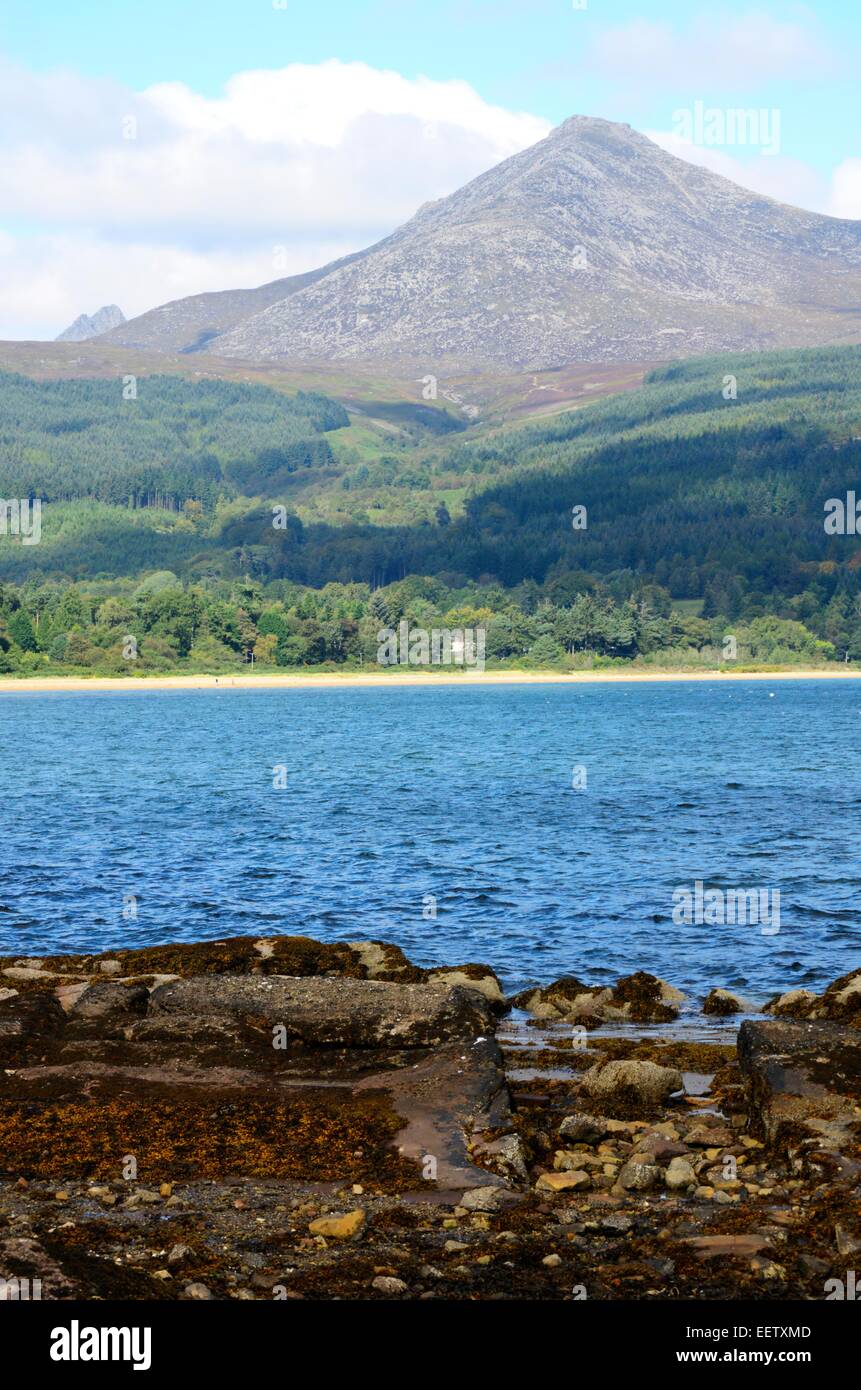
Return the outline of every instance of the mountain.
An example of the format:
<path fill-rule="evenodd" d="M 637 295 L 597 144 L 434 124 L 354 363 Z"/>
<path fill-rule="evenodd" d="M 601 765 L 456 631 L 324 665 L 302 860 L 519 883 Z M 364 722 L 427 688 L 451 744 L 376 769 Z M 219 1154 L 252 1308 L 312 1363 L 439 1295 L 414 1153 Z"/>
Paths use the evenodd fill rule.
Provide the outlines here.
<path fill-rule="evenodd" d="M 125 315 L 117 305 L 108 305 L 100 308 L 92 317 L 82 314 L 53 341 L 60 342 L 82 342 L 101 335 L 126 323 Z"/>
<path fill-rule="evenodd" d="M 210 349 L 212 341 L 227 333 L 238 324 L 254 317 L 275 303 L 285 300 L 365 253 L 356 253 L 317 270 L 279 279 L 257 288 L 204 293 L 169 302 L 128 321 L 107 336 L 107 341 L 119 346 L 169 353 L 190 353 Z"/>
<path fill-rule="evenodd" d="M 851 342 L 861 339 L 861 224 L 791 208 L 669 154 L 627 125 L 574 116 L 536 145 L 501 163 L 452 195 L 425 206 L 404 226 L 368 250 L 307 276 L 227 296 L 223 315 L 214 295 L 178 301 L 129 324 L 111 335 L 117 344 L 144 342 L 137 324 L 168 325 L 162 343 L 176 346 L 175 327 L 188 318 L 185 349 L 198 346 L 202 298 L 217 334 L 205 340 L 208 353 L 254 360 L 374 360 L 409 364 L 419 369 L 458 368 L 529 369 L 581 362 L 646 361 L 705 353 Z"/>

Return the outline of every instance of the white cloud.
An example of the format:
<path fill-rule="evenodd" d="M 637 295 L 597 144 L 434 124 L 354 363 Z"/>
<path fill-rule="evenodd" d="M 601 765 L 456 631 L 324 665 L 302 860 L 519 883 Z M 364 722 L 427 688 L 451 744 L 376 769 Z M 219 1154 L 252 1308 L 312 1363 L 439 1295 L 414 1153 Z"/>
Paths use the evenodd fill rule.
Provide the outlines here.
<path fill-rule="evenodd" d="M 861 158 L 849 158 L 842 162 L 834 172 L 831 198 L 828 210 L 832 215 L 844 218 L 861 219 Z"/>
<path fill-rule="evenodd" d="M 218 98 L 203 97 L 182 83 L 159 84 L 140 93 L 67 72 L 35 76 L 4 64 L 0 73 L 0 180 L 5 249 L 0 244 L 0 336 L 53 336 L 70 318 L 113 299 L 129 315 L 182 294 L 256 283 L 316 266 L 386 235 L 426 201 L 443 196 L 501 160 L 542 138 L 550 128 L 546 121 L 485 103 L 467 83 L 434 81 L 333 61 L 235 75 Z M 271 268 L 274 246 L 286 247 L 286 268 Z M 123 138 L 132 117 L 136 138 Z"/>
<path fill-rule="evenodd" d="M 348 247 L 337 242 L 279 247 L 268 244 L 235 251 L 211 250 L 204 253 L 145 241 L 107 242 L 95 236 L 61 235 L 14 237 L 0 231 L 0 339 L 51 339 L 83 312 L 92 313 L 104 303 L 118 303 L 128 318 L 166 301 L 214 289 L 248 287 L 305 270 L 310 264 L 325 263 L 347 253 Z"/>
<path fill-rule="evenodd" d="M 608 76 L 632 79 L 641 85 L 658 84 L 689 90 L 695 83 L 714 91 L 716 83 L 735 89 L 746 84 L 777 79 L 820 79 L 836 69 L 839 61 L 830 51 L 811 19 L 783 21 L 757 11 L 738 16 L 726 12 L 712 11 L 695 17 L 684 32 L 674 28 L 669 24 L 643 19 L 598 33 L 590 50 L 590 66 Z"/>

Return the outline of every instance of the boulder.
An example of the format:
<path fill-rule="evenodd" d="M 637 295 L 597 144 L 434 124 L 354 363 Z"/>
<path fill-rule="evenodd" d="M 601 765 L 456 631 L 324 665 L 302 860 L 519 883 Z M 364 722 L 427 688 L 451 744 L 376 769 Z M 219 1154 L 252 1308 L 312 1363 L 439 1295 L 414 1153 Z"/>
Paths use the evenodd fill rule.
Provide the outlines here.
<path fill-rule="evenodd" d="M 641 971 L 620 979 L 614 987 L 587 985 L 574 976 L 562 977 L 545 987 L 525 990 L 509 1001 L 516 1007 L 525 1009 L 538 1018 L 551 1020 L 560 1019 L 592 1028 L 607 1022 L 666 1022 L 677 1018 L 677 1006 L 686 996 L 658 977 Z"/>
<path fill-rule="evenodd" d="M 790 1139 L 799 1128 L 819 1137 L 825 1149 L 852 1142 L 861 1103 L 861 1035 L 857 1029 L 828 1022 L 748 1021 L 741 1025 L 738 1041 L 739 1064 L 746 1084 L 753 1129 L 770 1142 Z"/>
<path fill-rule="evenodd" d="M 764 1007 L 764 1012 L 783 1018 L 806 1018 L 810 1009 L 815 1002 L 817 997 L 814 992 L 806 989 L 795 989 L 774 997 Z"/>
<path fill-rule="evenodd" d="M 106 981 L 88 985 L 78 996 L 68 1010 L 69 1020 L 92 1021 L 97 1020 L 104 1021 L 114 1018 L 120 1018 L 129 1021 L 146 1013 L 149 993 L 145 986 Z"/>
<path fill-rule="evenodd" d="M 683 1089 L 683 1078 L 677 1069 L 660 1066 L 649 1061 L 633 1060 L 617 1060 L 597 1063 L 588 1071 L 583 1079 L 583 1089 L 593 1098 L 608 1101 L 617 1100 L 645 1105 L 655 1105 L 663 1103 L 672 1093 Z"/>
<path fill-rule="evenodd" d="M 606 1010 L 612 995 L 608 987 L 590 987 L 574 977 L 566 976 L 559 979 L 544 988 L 528 989 L 515 996 L 510 1002 L 515 1007 L 524 1009 L 538 1019 L 553 1021 L 561 1019 L 590 1028 L 598 1027 L 612 1015 Z M 619 1019 L 623 1016 L 616 1010 L 614 1017 Z"/>
<path fill-rule="evenodd" d="M 684 995 L 661 979 L 646 972 L 639 971 L 618 981 L 612 993 L 613 1005 L 621 1009 L 627 1018 L 635 1022 L 669 1022 L 678 1016 L 677 1004 L 684 999 Z"/>
<path fill-rule="evenodd" d="M 33 1049 L 44 1050 L 45 1044 L 59 1038 L 64 1031 L 66 1020 L 64 1011 L 57 999 L 45 992 L 13 996 L 0 1002 L 0 1062 L 6 1066 L 17 1066 L 27 1059 Z"/>
<path fill-rule="evenodd" d="M 477 990 L 494 1006 L 498 1008 L 504 1007 L 505 999 L 499 978 L 489 966 L 471 963 L 466 965 L 429 970 L 427 976 L 428 982 Z"/>
<path fill-rule="evenodd" d="M 811 1016 L 815 1019 L 822 1019 L 832 1022 L 843 1022 L 855 1029 L 861 1029 L 861 969 L 856 969 L 830 984 L 819 1000 Z"/>
<path fill-rule="evenodd" d="M 777 1017 L 843 1023 L 854 1030 L 861 1030 L 861 969 L 857 969 L 833 981 L 820 996 L 803 989 L 790 991 L 771 1000 L 765 1007 L 765 1011 Z"/>
<path fill-rule="evenodd" d="M 703 1013 L 707 1015 L 722 1017 L 730 1016 L 738 1013 L 751 1011 L 751 1005 L 740 996 L 730 991 L 720 988 L 713 988 L 703 1002 Z"/>

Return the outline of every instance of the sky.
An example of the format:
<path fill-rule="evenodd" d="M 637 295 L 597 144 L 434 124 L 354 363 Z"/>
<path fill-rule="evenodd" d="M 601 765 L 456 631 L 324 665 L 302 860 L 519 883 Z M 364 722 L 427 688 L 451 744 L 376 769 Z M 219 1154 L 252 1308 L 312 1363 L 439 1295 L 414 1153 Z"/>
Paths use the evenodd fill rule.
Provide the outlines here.
<path fill-rule="evenodd" d="M 858 0 L 822 0 L 818 4 L 623 0 L 151 0 L 139 6 L 124 0 L 0 0 L 0 338 L 51 339 L 79 314 L 116 302 L 129 317 L 181 295 L 261 283 L 318 266 L 379 239 L 433 200 L 536 141 L 571 114 L 591 115 L 628 123 L 672 151 L 772 197 L 829 215 L 861 219 L 861 5 Z M 729 114 L 739 109 L 758 116 L 735 127 Z"/>

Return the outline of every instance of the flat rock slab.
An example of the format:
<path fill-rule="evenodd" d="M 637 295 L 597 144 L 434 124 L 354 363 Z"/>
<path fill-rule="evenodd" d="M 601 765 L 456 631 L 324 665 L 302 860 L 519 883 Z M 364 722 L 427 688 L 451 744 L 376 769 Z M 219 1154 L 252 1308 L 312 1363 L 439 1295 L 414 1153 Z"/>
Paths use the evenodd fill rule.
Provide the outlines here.
<path fill-rule="evenodd" d="M 776 1142 L 801 1128 L 820 1138 L 826 1147 L 852 1142 L 861 1132 L 861 1034 L 856 1030 L 832 1022 L 744 1022 L 738 1035 L 739 1064 L 747 1082 L 752 1122 L 769 1141 Z"/>
<path fill-rule="evenodd" d="M 451 1189 L 506 1182 L 471 1161 L 469 1141 L 511 1129 L 508 1098 L 491 1001 L 473 988 L 445 983 L 385 982 L 336 977 L 295 977 L 206 975 L 162 982 L 152 990 L 115 980 L 87 984 L 67 1008 L 46 992 L 0 1003 L 0 1173 L 62 1178 L 115 1178 L 131 1152 L 149 1180 L 252 1177 L 382 1184 L 392 1190 Z"/>
<path fill-rule="evenodd" d="M 466 1044 L 449 1044 L 439 1047 L 417 1065 L 361 1080 L 354 1089 L 358 1093 L 384 1088 L 395 1111 L 406 1123 L 394 1141 L 401 1155 L 419 1163 L 426 1175 L 436 1180 L 441 1188 L 492 1186 L 506 1185 L 500 1176 L 477 1167 L 469 1157 L 468 1138 L 507 1127 L 511 1118 L 501 1052 L 494 1039 L 479 1039 Z"/>
<path fill-rule="evenodd" d="M 312 1046 L 371 1047 L 426 1047 L 454 1039 L 471 1038 L 494 1032 L 494 1017 L 488 1001 L 476 991 L 457 986 L 394 983 L 365 980 L 271 976 L 200 976 L 164 984 L 153 991 L 149 1003 L 150 1018 L 163 1014 L 181 1014 L 201 1017 L 225 1015 L 259 1019 L 284 1029 L 285 1040 Z"/>

